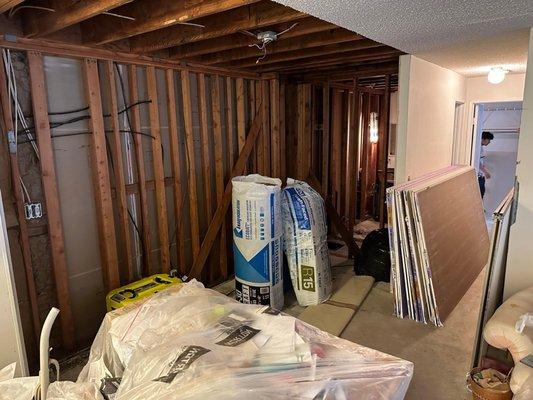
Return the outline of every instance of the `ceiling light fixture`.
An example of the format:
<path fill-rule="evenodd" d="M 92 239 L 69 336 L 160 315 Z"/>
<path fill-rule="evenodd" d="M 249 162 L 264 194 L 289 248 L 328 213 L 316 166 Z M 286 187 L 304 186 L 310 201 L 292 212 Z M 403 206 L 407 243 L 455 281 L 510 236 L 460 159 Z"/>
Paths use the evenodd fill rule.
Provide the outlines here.
<path fill-rule="evenodd" d="M 506 75 L 509 71 L 502 69 L 504 68 L 498 67 L 493 67 L 489 72 L 487 77 L 488 81 L 492 84 L 498 84 L 502 82 L 505 78 Z"/>

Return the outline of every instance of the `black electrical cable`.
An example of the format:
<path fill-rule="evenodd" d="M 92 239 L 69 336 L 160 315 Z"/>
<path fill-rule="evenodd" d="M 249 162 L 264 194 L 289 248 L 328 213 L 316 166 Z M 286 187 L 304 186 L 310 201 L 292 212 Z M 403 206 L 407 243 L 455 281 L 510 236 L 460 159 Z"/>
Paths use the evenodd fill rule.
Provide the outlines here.
<path fill-rule="evenodd" d="M 61 134 L 56 134 L 51 136 L 52 139 L 55 138 L 74 136 L 83 135 L 88 135 L 92 134 L 92 131 L 80 131 L 76 132 L 72 132 Z M 123 133 L 127 133 L 136 134 L 149 137 L 153 139 L 156 139 L 152 135 L 142 132 L 133 131 L 129 130 L 119 130 L 119 132 Z M 33 138 L 34 139 L 29 139 L 18 141 L 17 144 L 21 144 L 33 142 L 37 142 L 37 139 Z M 114 132 L 111 130 L 105 130 L 106 133 L 110 132 Z"/>
<path fill-rule="evenodd" d="M 61 115 L 65 115 L 72 114 L 89 110 L 89 106 L 86 106 L 82 108 L 65 111 L 57 112 L 49 112 L 48 115 L 50 116 Z M 140 100 L 134 103 L 129 105 L 123 109 L 118 111 L 119 115 L 138 105 L 142 104 L 151 103 L 150 99 L 146 100 Z M 104 118 L 111 117 L 111 114 L 104 114 Z M 31 115 L 28 117 L 32 117 Z"/>

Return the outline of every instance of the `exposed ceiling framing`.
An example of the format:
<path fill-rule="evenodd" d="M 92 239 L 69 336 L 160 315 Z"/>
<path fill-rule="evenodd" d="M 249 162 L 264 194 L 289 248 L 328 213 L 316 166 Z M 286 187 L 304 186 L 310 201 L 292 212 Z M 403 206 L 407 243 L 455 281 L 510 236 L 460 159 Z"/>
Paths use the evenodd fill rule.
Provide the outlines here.
<path fill-rule="evenodd" d="M 267 0 L 188 0 L 184 1 L 156 0 L 40 0 L 15 1 L 0 1 L 0 11 L 5 13 L 4 17 L 19 22 L 24 38 L 60 40 L 97 48 L 127 50 L 136 54 L 166 58 L 181 62 L 246 72 L 288 74 L 302 76 L 336 76 L 340 74 L 371 73 L 368 68 L 373 69 L 377 75 L 385 73 L 396 73 L 400 51 L 371 40 L 353 32 L 287 7 Z M 263 31 L 286 32 L 274 41 L 266 45 L 266 52 L 261 47 L 261 40 L 252 37 Z"/>

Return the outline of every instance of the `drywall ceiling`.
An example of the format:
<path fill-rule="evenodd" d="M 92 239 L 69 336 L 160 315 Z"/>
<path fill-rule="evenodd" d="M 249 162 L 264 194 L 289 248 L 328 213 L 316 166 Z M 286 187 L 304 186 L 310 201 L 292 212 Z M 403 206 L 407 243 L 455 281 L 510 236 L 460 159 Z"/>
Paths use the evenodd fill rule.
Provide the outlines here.
<path fill-rule="evenodd" d="M 504 65 L 513 72 L 524 72 L 526 63 L 528 38 L 526 28 L 533 27 L 533 2 L 529 0 L 511 0 L 504 2 L 489 0 L 470 1 L 466 0 L 338 0 L 275 0 L 281 3 L 351 30 L 372 39 L 469 76 L 484 74 L 492 65 Z"/>

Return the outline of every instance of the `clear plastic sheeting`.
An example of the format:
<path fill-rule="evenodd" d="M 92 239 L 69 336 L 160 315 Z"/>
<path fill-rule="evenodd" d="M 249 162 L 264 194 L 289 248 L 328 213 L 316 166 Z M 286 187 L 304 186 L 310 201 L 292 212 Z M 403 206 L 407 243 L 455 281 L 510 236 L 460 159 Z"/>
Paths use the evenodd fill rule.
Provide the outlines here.
<path fill-rule="evenodd" d="M 258 399 L 403 399 L 412 376 L 413 367 L 411 363 L 330 335 L 290 316 L 274 312 L 266 306 L 241 304 L 212 290 L 206 289 L 198 282 L 193 281 L 160 292 L 145 300 L 107 314 L 91 349 L 89 361 L 80 375 L 77 385 L 86 385 L 85 392 L 90 394 L 89 388 L 100 388 L 93 398 L 118 400 L 219 399 L 250 398 Z"/>
<path fill-rule="evenodd" d="M 100 392 L 99 387 L 93 383 L 78 383 L 67 381 L 59 381 L 51 384 L 48 391 L 46 400 L 105 400 L 105 399 Z"/>

